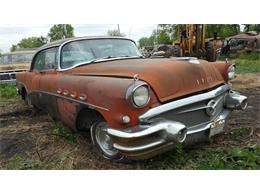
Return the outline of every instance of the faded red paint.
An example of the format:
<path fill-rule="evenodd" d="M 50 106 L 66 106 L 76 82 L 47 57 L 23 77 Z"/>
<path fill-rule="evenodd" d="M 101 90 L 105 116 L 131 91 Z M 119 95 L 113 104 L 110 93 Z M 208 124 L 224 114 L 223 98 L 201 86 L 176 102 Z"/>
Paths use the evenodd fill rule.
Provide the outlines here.
<path fill-rule="evenodd" d="M 183 61 L 177 61 L 173 59 L 133 59 L 129 60 L 121 60 L 106 62 L 99 63 L 91 65 L 84 66 L 74 69 L 72 73 L 77 74 L 89 76 L 90 75 L 106 76 L 123 77 L 128 77 L 132 78 L 135 74 L 139 75 L 140 79 L 146 81 L 152 87 L 160 101 L 163 102 L 167 101 L 199 91 L 205 90 L 214 87 L 219 84 L 223 83 L 223 78 L 220 72 L 210 63 L 206 61 L 200 61 L 200 64 L 194 64 Z M 207 79 L 210 75 L 211 79 Z M 198 81 L 200 82 L 198 85 Z"/>
<path fill-rule="evenodd" d="M 28 72 L 17 74 L 17 81 L 26 87 L 27 92 L 30 93 L 37 91 L 41 91 L 49 93 L 58 97 L 65 97 L 65 99 L 59 98 L 52 104 L 57 106 L 60 119 L 71 127 L 75 128 L 76 119 L 78 108 L 80 104 L 73 101 L 68 101 L 67 98 L 75 99 L 79 102 L 85 103 L 93 105 L 97 111 L 101 113 L 108 123 L 111 128 L 125 128 L 138 124 L 138 116 L 146 111 L 151 107 L 157 106 L 165 102 L 170 101 L 202 91 L 211 89 L 227 81 L 227 64 L 223 62 L 215 63 L 210 63 L 206 61 L 200 60 L 200 64 L 194 64 L 183 61 L 178 61 L 171 59 L 125 59 L 123 60 L 117 60 L 95 63 L 79 67 L 72 70 L 62 71 L 48 70 L 42 73 L 38 72 Z M 137 73 L 140 79 L 148 83 L 152 89 L 150 102 L 146 107 L 139 109 L 133 107 L 126 99 L 126 92 L 129 86 L 134 82 L 133 77 Z M 57 89 L 68 90 L 69 93 L 74 92 L 78 93 L 76 99 L 62 94 L 57 94 Z M 122 123 L 122 118 L 125 114 L 131 117 L 131 122 L 126 125 Z M 85 94 L 88 98 L 84 101 L 78 100 L 79 94 Z"/>

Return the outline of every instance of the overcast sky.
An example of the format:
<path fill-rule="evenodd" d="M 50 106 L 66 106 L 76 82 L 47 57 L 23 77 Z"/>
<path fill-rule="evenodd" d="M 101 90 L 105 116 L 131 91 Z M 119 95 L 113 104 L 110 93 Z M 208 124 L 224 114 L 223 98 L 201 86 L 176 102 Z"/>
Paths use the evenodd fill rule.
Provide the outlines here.
<path fill-rule="evenodd" d="M 0 49 L 3 52 L 7 52 L 13 44 L 17 44 L 21 39 L 33 36 L 47 36 L 49 30 L 53 24 L 48 25 L 0 25 Z M 71 24 L 74 28 L 74 32 L 75 36 L 105 35 L 108 30 L 112 30 L 117 29 L 117 24 L 85 24 L 87 25 L 79 24 Z M 126 37 L 133 39 L 137 42 L 140 37 L 146 36 L 150 36 L 153 30 L 158 25 L 154 24 L 143 25 L 141 24 L 132 24 L 134 25 L 129 24 L 125 25 L 126 24 L 120 24 L 120 31 L 126 35 Z"/>

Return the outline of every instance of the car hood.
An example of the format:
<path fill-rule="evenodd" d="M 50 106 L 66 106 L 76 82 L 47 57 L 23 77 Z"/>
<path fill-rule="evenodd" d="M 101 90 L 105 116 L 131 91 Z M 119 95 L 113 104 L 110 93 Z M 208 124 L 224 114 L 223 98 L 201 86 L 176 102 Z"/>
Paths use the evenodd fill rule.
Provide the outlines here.
<path fill-rule="evenodd" d="M 198 92 L 210 89 L 225 82 L 220 72 L 216 69 L 214 65 L 208 62 L 200 59 L 198 64 L 169 58 L 170 59 L 129 59 L 100 62 L 93 64 L 86 65 L 73 69 L 72 73 L 74 74 L 98 76 L 107 76 L 120 77 L 133 78 L 137 73 L 140 80 L 147 82 L 151 87 L 161 102 L 167 101 Z"/>

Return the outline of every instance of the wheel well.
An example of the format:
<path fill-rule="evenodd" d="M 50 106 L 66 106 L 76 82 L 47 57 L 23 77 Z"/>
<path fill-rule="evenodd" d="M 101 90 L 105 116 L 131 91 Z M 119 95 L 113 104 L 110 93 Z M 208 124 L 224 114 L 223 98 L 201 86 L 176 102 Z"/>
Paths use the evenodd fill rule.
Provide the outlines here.
<path fill-rule="evenodd" d="M 24 101 L 27 93 L 27 92 L 25 88 L 26 87 L 22 87 L 21 92 L 21 96 Z"/>
<path fill-rule="evenodd" d="M 77 130 L 81 131 L 85 131 L 90 129 L 91 125 L 95 122 L 103 120 L 105 120 L 103 116 L 96 110 L 88 108 L 82 108 L 78 113 L 76 119 L 76 126 Z"/>

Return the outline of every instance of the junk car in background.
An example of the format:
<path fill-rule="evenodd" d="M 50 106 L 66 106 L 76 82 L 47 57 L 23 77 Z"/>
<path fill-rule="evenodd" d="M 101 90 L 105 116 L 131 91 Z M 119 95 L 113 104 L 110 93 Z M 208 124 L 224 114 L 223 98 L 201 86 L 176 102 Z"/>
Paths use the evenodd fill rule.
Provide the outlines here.
<path fill-rule="evenodd" d="M 250 33 L 244 33 L 233 36 L 226 38 L 223 45 L 221 50 L 221 54 L 225 55 L 230 53 L 230 52 L 232 53 L 244 51 L 249 52 L 260 52 L 260 33 L 252 32 L 248 32 Z"/>
<path fill-rule="evenodd" d="M 23 50 L 18 50 L 14 52 L 10 52 L 2 54 L 2 55 L 0 58 L 0 83 L 13 84 L 15 84 L 16 80 L 16 73 L 24 71 L 29 70 L 31 61 L 35 51 L 35 49 L 21 49 Z"/>

